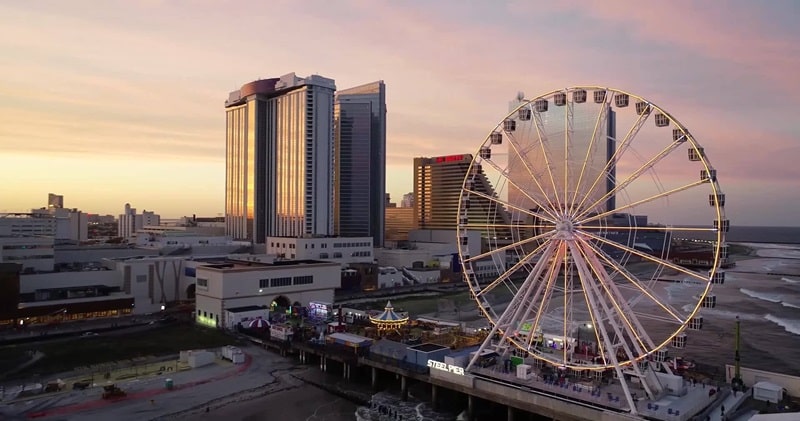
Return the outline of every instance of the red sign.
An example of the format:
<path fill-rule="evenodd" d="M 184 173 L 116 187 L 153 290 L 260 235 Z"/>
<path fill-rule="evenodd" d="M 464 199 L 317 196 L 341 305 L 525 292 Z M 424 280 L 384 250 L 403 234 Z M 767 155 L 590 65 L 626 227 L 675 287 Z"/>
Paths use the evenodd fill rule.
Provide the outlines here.
<path fill-rule="evenodd" d="M 442 156 L 434 158 L 434 159 L 436 163 L 451 162 L 459 162 L 464 160 L 464 155 L 462 154 L 458 154 L 460 155 L 456 155 Z"/>

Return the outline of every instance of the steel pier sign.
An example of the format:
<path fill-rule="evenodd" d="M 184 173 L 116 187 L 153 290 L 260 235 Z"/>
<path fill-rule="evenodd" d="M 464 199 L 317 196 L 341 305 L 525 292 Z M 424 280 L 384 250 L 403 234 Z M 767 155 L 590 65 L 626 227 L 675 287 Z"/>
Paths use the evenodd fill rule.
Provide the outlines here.
<path fill-rule="evenodd" d="M 463 368 L 458 366 L 452 365 L 437 361 L 429 359 L 427 363 L 428 367 L 442 371 L 448 372 L 460 375 L 464 375 L 465 373 Z"/>

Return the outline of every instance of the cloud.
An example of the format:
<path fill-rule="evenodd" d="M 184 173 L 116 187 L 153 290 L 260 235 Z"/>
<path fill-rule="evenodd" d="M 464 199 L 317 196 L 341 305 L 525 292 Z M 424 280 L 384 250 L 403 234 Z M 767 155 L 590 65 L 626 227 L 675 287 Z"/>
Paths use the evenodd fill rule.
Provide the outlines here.
<path fill-rule="evenodd" d="M 784 180 L 798 175 L 791 163 L 798 153 L 790 148 L 797 136 L 792 110 L 800 106 L 800 83 L 794 76 L 800 66 L 800 38 L 789 17 L 792 2 L 763 5 L 732 2 L 724 6 L 682 1 L 646 8 L 635 2 L 471 2 L 468 7 L 456 2 L 310 1 L 300 6 L 291 1 L 248 2 L 235 7 L 212 1 L 81 2 L 8 3 L 0 7 L 0 95 L 7 99 L 0 110 L 0 144 L 5 149 L 34 154 L 71 152 L 143 157 L 168 162 L 182 156 L 216 163 L 224 159 L 224 117 L 222 104 L 228 92 L 251 80 L 296 71 L 300 76 L 316 73 L 335 78 L 340 89 L 379 79 L 387 81 L 388 119 L 387 160 L 397 195 L 410 190 L 412 157 L 474 152 L 494 125 L 506 115 L 508 101 L 521 89 L 531 96 L 575 84 L 601 84 L 632 91 L 658 103 L 681 120 L 709 151 L 714 164 L 728 180 Z"/>

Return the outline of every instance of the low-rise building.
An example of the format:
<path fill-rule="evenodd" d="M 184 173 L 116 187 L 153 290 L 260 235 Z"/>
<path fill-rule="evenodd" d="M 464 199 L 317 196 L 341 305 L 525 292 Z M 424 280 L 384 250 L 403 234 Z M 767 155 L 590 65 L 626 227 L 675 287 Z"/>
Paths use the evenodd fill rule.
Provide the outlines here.
<path fill-rule="evenodd" d="M 214 327 L 223 327 L 229 325 L 227 321 L 227 309 L 254 306 L 267 306 L 271 308 L 288 308 L 292 306 L 307 306 L 310 301 L 333 302 L 335 289 L 340 287 L 341 265 L 337 263 L 314 260 L 278 261 L 271 263 L 230 259 L 223 263 L 198 266 L 196 270 L 196 319 L 199 324 Z"/>
<path fill-rule="evenodd" d="M 266 244 L 266 253 L 276 255 L 281 258 L 296 260 L 302 260 L 309 259 L 336 262 L 345 267 L 352 263 L 372 263 L 374 258 L 372 237 L 334 237 L 310 236 L 297 238 L 293 237 L 267 237 Z"/>
<path fill-rule="evenodd" d="M 44 271 L 53 271 L 54 265 L 54 237 L 14 235 L 0 235 L 0 263 L 17 263 L 23 266 L 21 270 L 24 273 L 28 273 Z"/>

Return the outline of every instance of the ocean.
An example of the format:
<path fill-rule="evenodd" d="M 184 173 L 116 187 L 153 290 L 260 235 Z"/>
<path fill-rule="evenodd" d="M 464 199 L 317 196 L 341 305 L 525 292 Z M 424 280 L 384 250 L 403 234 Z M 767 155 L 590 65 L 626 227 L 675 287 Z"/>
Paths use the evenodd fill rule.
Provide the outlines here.
<path fill-rule="evenodd" d="M 782 244 L 800 244 L 800 227 L 757 226 L 731 226 L 729 231 L 726 235 L 727 242 L 761 243 Z M 691 233 L 699 239 L 708 240 L 715 238 L 712 233 L 698 232 Z"/>

